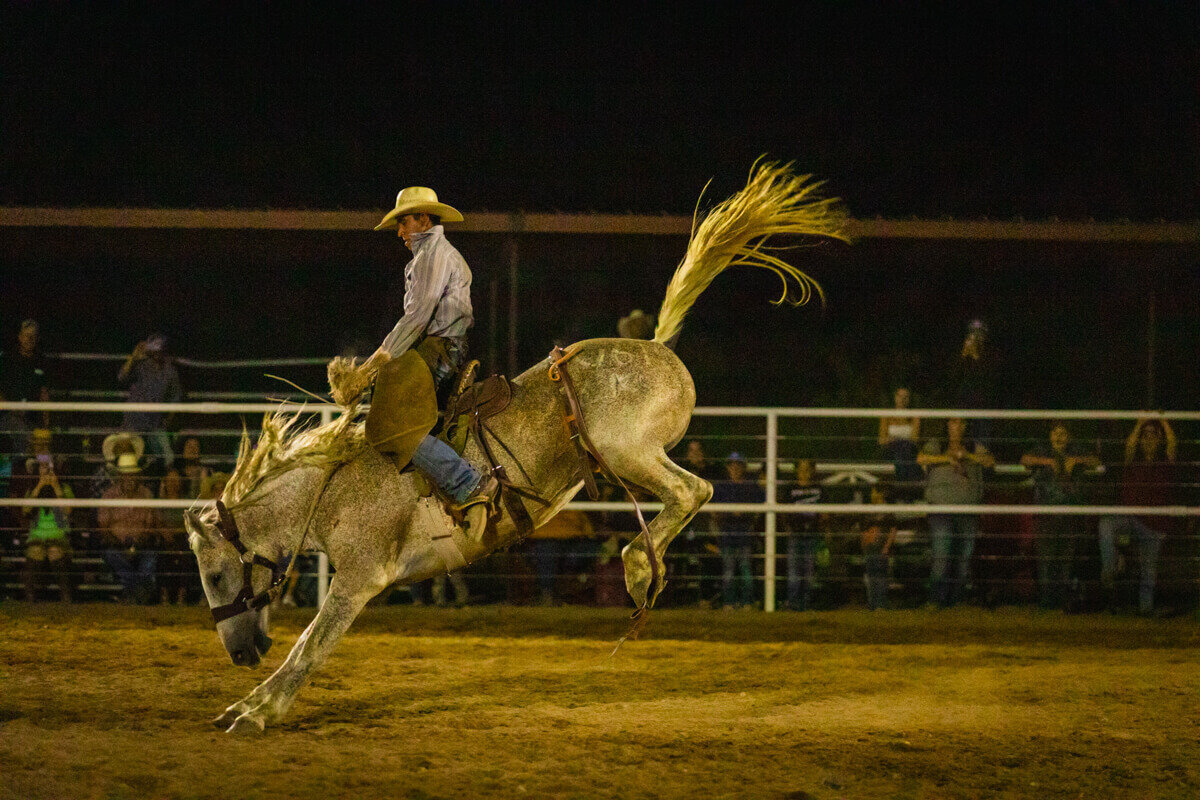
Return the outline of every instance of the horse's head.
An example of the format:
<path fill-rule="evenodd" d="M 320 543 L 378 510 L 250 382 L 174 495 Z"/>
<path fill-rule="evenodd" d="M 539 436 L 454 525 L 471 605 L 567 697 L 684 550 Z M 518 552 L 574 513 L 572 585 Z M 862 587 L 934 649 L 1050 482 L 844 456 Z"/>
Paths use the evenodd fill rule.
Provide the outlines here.
<path fill-rule="evenodd" d="M 245 597 L 246 574 L 250 575 L 250 596 L 267 590 L 273 576 L 273 570 L 248 566 L 237 548 L 220 533 L 217 510 L 212 507 L 200 515 L 189 509 L 185 514 L 185 523 L 189 536 L 189 544 L 196 557 L 205 594 L 215 617 L 221 617 L 216 624 L 218 635 L 235 666 L 256 667 L 273 642 L 268 636 L 269 622 L 269 606 L 253 609 L 241 605 L 245 610 L 238 611 L 238 600 Z M 220 613 L 222 609 L 235 606 L 227 615 Z"/>

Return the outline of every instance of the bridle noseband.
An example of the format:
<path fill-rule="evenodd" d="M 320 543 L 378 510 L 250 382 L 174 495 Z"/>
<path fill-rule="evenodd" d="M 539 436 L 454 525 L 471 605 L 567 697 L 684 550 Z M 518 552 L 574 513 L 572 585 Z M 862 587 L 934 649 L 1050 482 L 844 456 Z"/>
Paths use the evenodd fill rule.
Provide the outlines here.
<path fill-rule="evenodd" d="M 213 620 L 217 623 L 248 611 L 257 611 L 274 600 L 279 588 L 287 578 L 291 568 L 284 569 L 276 562 L 248 550 L 241 540 L 241 534 L 232 515 L 222 500 L 217 500 L 216 505 L 218 516 L 216 528 L 220 535 L 234 547 L 240 555 L 243 568 L 243 583 L 241 589 L 232 602 L 211 609 Z M 270 568 L 272 575 L 272 581 L 268 589 L 257 594 L 253 592 L 252 577 L 254 565 Z M 291 558 L 293 564 L 298 553 Z"/>
<path fill-rule="evenodd" d="M 241 533 L 229 509 L 221 499 L 216 500 L 218 519 L 215 527 L 221 536 L 233 546 L 240 555 L 243 567 L 243 585 L 232 602 L 210 609 L 216 623 L 249 611 L 257 611 L 275 600 L 284 584 L 294 570 L 300 554 L 304 547 L 314 515 L 333 475 L 341 466 L 337 465 L 326 469 L 306 515 L 300 540 L 286 568 L 267 558 L 248 550 L 241 540 Z M 256 564 L 271 569 L 272 581 L 267 589 L 257 594 L 253 591 L 252 580 L 253 568 Z"/>

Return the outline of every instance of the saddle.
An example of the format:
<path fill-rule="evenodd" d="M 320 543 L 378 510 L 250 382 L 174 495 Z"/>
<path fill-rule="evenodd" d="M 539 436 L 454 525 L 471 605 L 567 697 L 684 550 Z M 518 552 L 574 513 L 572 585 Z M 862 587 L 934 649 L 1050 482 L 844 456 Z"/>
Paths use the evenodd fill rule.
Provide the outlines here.
<path fill-rule="evenodd" d="M 457 453 L 462 454 L 472 433 L 479 443 L 490 466 L 490 472 L 500 484 L 500 503 L 513 519 L 522 540 L 533 531 L 532 519 L 519 497 L 525 497 L 544 505 L 549 504 L 530 487 L 517 486 L 509 477 L 505 468 L 495 457 L 493 444 L 497 443 L 512 456 L 507 446 L 487 424 L 488 420 L 503 412 L 511 403 L 513 389 L 504 375 L 493 375 L 478 381 L 473 380 L 480 362 L 473 360 L 460 371 L 454 390 L 446 404 L 443 416 L 445 422 L 440 435 Z M 418 474 L 422 495 L 429 496 L 435 489 Z M 447 502 L 452 518 L 461 523 L 460 514 Z"/>
<path fill-rule="evenodd" d="M 455 431 L 460 428 L 468 428 L 472 420 L 483 422 L 503 412 L 512 400 L 512 387 L 504 375 L 493 375 L 478 381 L 473 381 L 474 373 L 479 366 L 479 361 L 472 361 L 460 373 L 457 390 L 447 402 L 444 414 L 447 431 Z M 452 446 L 456 444 L 452 435 L 448 435 L 447 440 Z M 460 453 L 463 448 L 455 447 Z"/>

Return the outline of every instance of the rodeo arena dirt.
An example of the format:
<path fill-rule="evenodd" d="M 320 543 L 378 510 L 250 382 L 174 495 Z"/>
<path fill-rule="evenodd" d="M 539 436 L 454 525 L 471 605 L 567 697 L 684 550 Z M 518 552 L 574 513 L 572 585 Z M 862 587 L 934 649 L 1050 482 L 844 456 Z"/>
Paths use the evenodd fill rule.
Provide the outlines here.
<path fill-rule="evenodd" d="M 293 610 L 274 618 L 275 650 L 256 674 L 231 670 L 204 609 L 4 606 L 0 611 L 0 765 L 0 794 L 7 798 L 379 797 L 752 798 L 1196 797 L 1200 787 L 1197 699 L 1200 695 L 1200 643 L 1194 621 L 1050 616 L 1027 611 L 851 611 L 772 614 L 658 610 L 642 638 L 609 655 L 629 620 L 619 609 L 481 607 L 468 609 L 380 608 L 365 612 L 280 725 L 252 738 L 229 737 L 208 721 L 277 665 L 313 615 Z"/>

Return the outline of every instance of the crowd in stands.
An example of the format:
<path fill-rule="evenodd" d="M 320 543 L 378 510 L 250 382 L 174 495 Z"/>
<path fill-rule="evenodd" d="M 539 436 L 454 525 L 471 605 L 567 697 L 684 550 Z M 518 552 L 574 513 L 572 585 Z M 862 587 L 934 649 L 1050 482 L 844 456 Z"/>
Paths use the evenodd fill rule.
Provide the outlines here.
<path fill-rule="evenodd" d="M 1000 501 L 1056 506 L 1114 504 L 1143 507 L 1190 503 L 1174 430 L 1164 417 L 1149 415 L 1135 423 L 1124 445 L 1123 458 L 1102 461 L 1100 447 L 1081 444 L 1064 421 L 1045 424 L 1044 438 L 1014 452 L 994 453 L 995 428 L 984 419 L 921 419 L 909 388 L 901 385 L 892 396 L 893 411 L 879 419 L 875 461 L 888 466 L 883 476 L 846 484 L 821 462 L 839 460 L 836 451 L 788 457 L 777 477 L 777 502 L 796 508 L 776 514 L 779 607 L 799 611 L 860 604 L 873 611 L 907 604 L 944 608 L 966 601 L 987 605 L 1019 601 L 1066 611 L 1131 608 L 1143 614 L 1163 613 L 1160 567 L 1167 551 L 1183 563 L 1184 580 L 1171 584 L 1168 609 L 1195 606 L 1195 537 L 1178 534 L 1196 521 L 1152 515 L 1085 515 L 1053 513 L 1005 516 L 888 509 L 889 504 L 967 506 Z M 3 509 L 5 594 L 30 600 L 72 601 L 87 586 L 89 599 L 114 598 L 126 603 L 203 603 L 194 560 L 187 547 L 182 508 L 38 506 Z M 78 432 L 47 412 L 4 411 L 0 483 L 8 496 L 38 499 L 68 498 L 205 500 L 219 497 L 234 456 L 228 447 L 206 456 L 196 431 L 181 431 L 170 413 L 127 411 L 116 430 Z M 620 550 L 638 528 L 628 512 L 585 513 L 567 510 L 536 531 L 531 540 L 476 567 L 396 594 L 397 601 L 436 604 L 487 602 L 626 604 Z M 732 609 L 761 607 L 764 599 L 764 514 L 703 511 L 690 521 L 668 550 L 666 606 L 708 605 Z M 714 484 L 713 503 L 763 503 L 767 496 L 763 459 L 727 448 L 717 459 L 707 454 L 724 440 L 717 435 L 685 441 L 675 455 L 682 466 Z M 163 336 L 155 334 L 138 343 L 114 376 L 133 402 L 179 402 L 186 396 Z M 38 323 L 28 319 L 19 326 L 14 346 L 0 351 L 0 397 L 6 400 L 48 400 L 57 384 L 49 361 L 38 348 Z M 995 407 L 996 378 L 988 363 L 987 326 L 975 321 L 968 329 L 959 358 L 949 370 L 942 405 L 967 409 Z M 282 602 L 313 604 L 315 559 L 303 555 Z M 828 502 L 867 502 L 880 507 L 877 513 L 825 514 L 807 507 Z M 622 320 L 621 334 L 643 336 L 653 330 L 653 319 L 641 313 Z M 998 479 L 997 462 L 1009 465 L 1017 480 Z M 623 499 L 613 487 L 604 485 L 610 499 Z"/>

